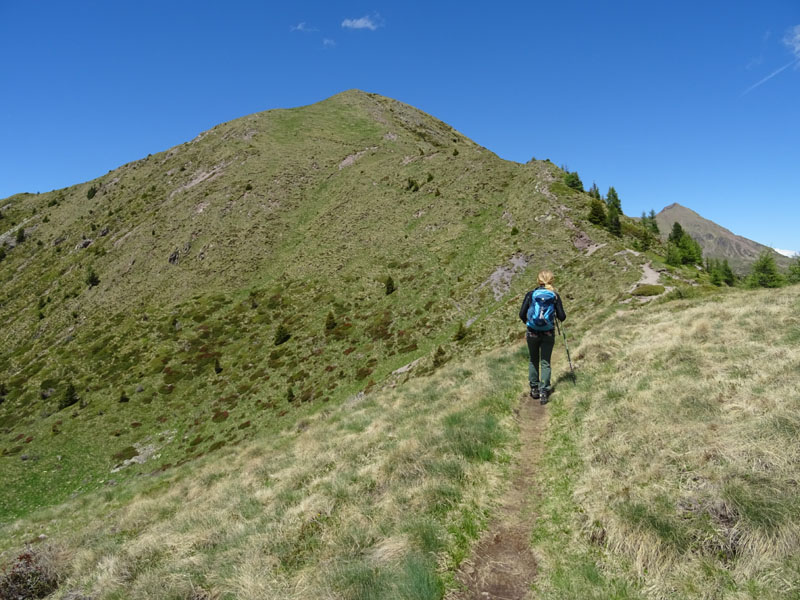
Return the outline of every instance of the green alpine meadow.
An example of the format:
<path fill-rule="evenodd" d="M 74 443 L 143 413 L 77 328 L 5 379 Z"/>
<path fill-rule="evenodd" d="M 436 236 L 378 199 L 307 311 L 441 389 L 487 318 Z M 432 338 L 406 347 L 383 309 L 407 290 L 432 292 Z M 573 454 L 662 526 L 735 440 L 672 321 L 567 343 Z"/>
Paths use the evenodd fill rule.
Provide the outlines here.
<path fill-rule="evenodd" d="M 514 587 L 534 598 L 671 598 L 790 599 L 800 590 L 800 291 L 797 265 L 762 255 L 748 279 L 720 276 L 721 262 L 703 262 L 699 243 L 673 235 L 653 217 L 626 218 L 616 192 L 585 191 L 578 175 L 541 158 L 523 164 L 504 160 L 434 117 L 387 97 L 351 89 L 313 105 L 257 113 L 218 125 L 193 139 L 68 188 L 0 199 L 0 598 L 232 600 L 291 599 L 464 599 L 502 596 Z M 528 396 L 528 355 L 519 307 L 543 269 L 551 270 L 568 316 L 557 337 L 553 359 L 554 394 L 545 407 Z M 499 580 L 486 569 L 499 564 L 509 568 Z M 515 551 L 501 554 L 497 548 L 510 539 Z"/>

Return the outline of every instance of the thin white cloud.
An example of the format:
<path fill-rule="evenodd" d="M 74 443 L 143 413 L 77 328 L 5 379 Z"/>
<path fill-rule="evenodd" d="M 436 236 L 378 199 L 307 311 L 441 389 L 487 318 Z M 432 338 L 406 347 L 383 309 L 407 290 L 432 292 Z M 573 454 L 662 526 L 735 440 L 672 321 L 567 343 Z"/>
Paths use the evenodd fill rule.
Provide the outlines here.
<path fill-rule="evenodd" d="M 775 251 L 785 256 L 792 258 L 796 257 L 800 257 L 800 252 L 796 251 L 779 249 L 777 248 L 773 248 Z"/>
<path fill-rule="evenodd" d="M 783 40 L 783 42 L 792 52 L 796 58 L 800 59 L 800 25 L 797 25 L 789 30 Z"/>
<path fill-rule="evenodd" d="M 322 41 L 323 46 L 326 48 L 331 48 L 336 47 L 336 43 L 335 40 L 328 38 L 324 38 Z"/>
<path fill-rule="evenodd" d="M 745 90 L 742 94 L 742 97 L 765 83 L 790 67 L 800 65 L 800 25 L 796 25 L 789 30 L 783 39 L 783 43 L 791 51 L 794 56 L 793 60 L 781 67 L 771 73 Z"/>
<path fill-rule="evenodd" d="M 792 66 L 800 63 L 800 58 L 797 58 L 792 60 L 792 61 L 781 67 L 761 80 L 751 86 L 741 94 L 743 96 L 765 83 L 788 68 Z"/>
<path fill-rule="evenodd" d="M 373 17 L 366 16 L 356 19 L 346 19 L 341 23 L 342 28 L 355 29 L 368 29 L 372 31 L 376 30 L 380 26 Z"/>
<path fill-rule="evenodd" d="M 307 33 L 315 32 L 319 30 L 310 26 L 305 22 L 300 22 L 299 24 L 291 27 L 291 31 L 297 31 Z"/>

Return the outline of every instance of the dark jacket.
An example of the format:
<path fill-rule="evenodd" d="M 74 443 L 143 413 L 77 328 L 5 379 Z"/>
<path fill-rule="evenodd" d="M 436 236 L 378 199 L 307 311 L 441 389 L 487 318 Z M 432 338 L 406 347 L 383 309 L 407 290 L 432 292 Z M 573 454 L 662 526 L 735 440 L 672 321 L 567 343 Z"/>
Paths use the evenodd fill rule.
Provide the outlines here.
<path fill-rule="evenodd" d="M 527 324 L 527 314 L 531 304 L 531 297 L 534 289 L 526 294 L 521 307 L 519 314 L 520 319 Z M 566 318 L 566 314 L 564 310 L 560 295 L 556 292 L 555 309 L 556 316 L 562 323 Z M 543 285 L 538 287 L 544 287 Z"/>

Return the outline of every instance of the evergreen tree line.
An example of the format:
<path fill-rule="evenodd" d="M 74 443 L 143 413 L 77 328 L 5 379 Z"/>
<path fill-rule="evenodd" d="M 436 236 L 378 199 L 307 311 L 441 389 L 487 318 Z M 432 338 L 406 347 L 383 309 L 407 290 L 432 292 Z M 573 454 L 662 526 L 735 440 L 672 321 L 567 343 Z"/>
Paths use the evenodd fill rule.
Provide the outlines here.
<path fill-rule="evenodd" d="M 797 257 L 790 265 L 786 274 L 782 274 L 778 269 L 773 253 L 765 250 L 754 263 L 749 274 L 744 282 L 747 287 L 754 288 L 763 287 L 770 288 L 774 288 L 789 284 L 795 284 L 800 283 L 800 257 Z"/>
<path fill-rule="evenodd" d="M 591 198 L 588 220 L 592 223 L 599 226 L 605 227 L 609 232 L 618 237 L 622 236 L 622 229 L 620 218 L 622 214 L 621 201 L 618 194 L 613 186 L 609 187 L 608 192 L 605 198 L 602 197 L 596 183 L 593 183 L 588 193 Z"/>
<path fill-rule="evenodd" d="M 675 222 L 668 238 L 666 257 L 666 263 L 673 266 L 688 265 L 703 265 L 703 260 L 702 249 L 698 242 L 685 232 L 679 223 Z"/>
<path fill-rule="evenodd" d="M 742 281 L 735 275 L 726 258 L 722 260 L 706 258 L 704 265 L 702 247 L 682 227 L 679 223 L 675 222 L 667 240 L 666 263 L 673 266 L 690 265 L 704 266 L 712 284 L 733 286 L 742 283 L 748 287 L 777 287 L 788 284 L 800 283 L 800 257 L 794 260 L 786 274 L 779 273 L 773 254 L 765 251 L 753 265 L 749 274 Z M 621 201 L 615 188 L 611 185 L 604 199 L 594 181 L 587 193 L 590 197 L 588 219 L 592 224 L 603 227 L 617 237 L 622 237 L 623 233 L 636 238 L 639 250 L 647 251 L 657 240 L 660 233 L 654 209 L 648 215 L 643 212 L 638 226 L 627 222 L 623 225 L 620 219 L 622 215 Z M 568 170 L 566 166 L 562 166 L 564 184 L 573 189 L 584 192 L 583 184 L 577 172 Z"/>
<path fill-rule="evenodd" d="M 723 283 L 729 286 L 734 286 L 737 282 L 737 278 L 730 267 L 727 259 L 720 260 L 706 257 L 705 262 L 705 268 L 710 277 L 712 285 L 721 286 Z"/>

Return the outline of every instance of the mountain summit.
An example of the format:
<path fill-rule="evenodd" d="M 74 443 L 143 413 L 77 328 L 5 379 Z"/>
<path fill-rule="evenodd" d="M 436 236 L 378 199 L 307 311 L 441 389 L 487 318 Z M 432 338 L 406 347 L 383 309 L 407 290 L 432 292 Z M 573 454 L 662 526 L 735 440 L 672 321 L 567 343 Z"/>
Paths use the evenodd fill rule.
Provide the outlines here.
<path fill-rule="evenodd" d="M 518 303 L 540 268 L 551 268 L 573 318 L 594 310 L 633 285 L 640 273 L 613 253 L 624 249 L 620 240 L 586 222 L 588 197 L 563 185 L 563 172 L 547 160 L 520 164 L 503 160 L 442 122 L 404 103 L 353 89 L 311 106 L 267 111 L 220 124 L 188 142 L 128 164 L 89 182 L 42 194 L 20 194 L 0 201 L 0 231 L 7 243 L 0 269 L 0 450 L 6 491 L 0 492 L 0 518 L 65 499 L 84 478 L 90 488 L 118 467 L 122 473 L 173 467 L 268 430 L 289 426 L 308 410 L 420 373 L 431 372 L 456 356 L 476 354 L 505 343 L 519 332 Z M 40 469 L 49 472 L 52 493 L 12 494 L 13 485 L 26 486 Z M 157 445 L 160 463 L 151 465 L 142 448 Z M 37 456 L 36 470 L 19 456 Z"/>
<path fill-rule="evenodd" d="M 733 233 L 727 229 L 703 217 L 694 211 L 677 203 L 673 203 L 660 211 L 655 217 L 663 238 L 668 237 L 674 223 L 678 222 L 686 232 L 698 242 L 702 248 L 704 256 L 716 259 L 727 259 L 732 269 L 740 275 L 746 274 L 749 270 L 750 266 L 762 252 L 766 251 L 773 254 L 778 265 L 785 268 L 789 265 L 789 259 L 771 248 Z"/>

